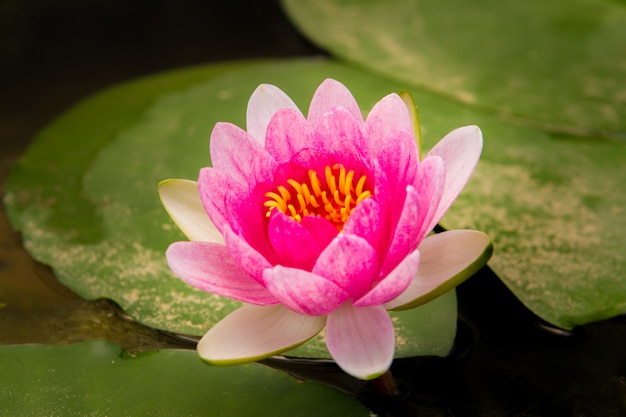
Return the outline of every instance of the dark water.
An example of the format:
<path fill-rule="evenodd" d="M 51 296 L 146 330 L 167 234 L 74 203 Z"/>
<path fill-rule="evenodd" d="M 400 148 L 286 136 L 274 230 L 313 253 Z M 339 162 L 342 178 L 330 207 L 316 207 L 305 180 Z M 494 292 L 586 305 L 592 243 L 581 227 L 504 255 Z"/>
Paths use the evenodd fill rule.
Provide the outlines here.
<path fill-rule="evenodd" d="M 453 351 L 447 358 L 421 357 L 395 360 L 391 369 L 401 391 L 400 395 L 391 398 L 379 395 L 367 384 L 340 374 L 333 364 L 315 364 L 299 361 L 286 363 L 270 360 L 268 365 L 286 370 L 304 378 L 315 379 L 356 395 L 361 401 L 382 416 L 455 416 L 472 417 L 505 416 L 548 416 L 611 417 L 626 416 L 626 316 L 578 327 L 570 332 L 555 328 L 538 318 L 523 306 L 487 267 L 457 288 L 460 313 L 456 343 Z"/>
<path fill-rule="evenodd" d="M 557 328 L 537 317 L 522 304 L 487 266 L 457 288 L 459 307 L 458 329 L 454 348 L 448 357 L 418 357 L 394 360 L 391 370 L 401 393 L 392 397 L 381 395 L 371 385 L 342 374 L 334 364 L 309 362 L 302 360 L 283 361 L 269 360 L 267 364 L 294 374 L 303 379 L 314 379 L 354 395 L 381 416 L 452 416 L 475 417 L 508 416 L 531 417 L 538 416 L 615 417 L 626 416 L 626 315 L 577 327 L 570 331 Z"/>

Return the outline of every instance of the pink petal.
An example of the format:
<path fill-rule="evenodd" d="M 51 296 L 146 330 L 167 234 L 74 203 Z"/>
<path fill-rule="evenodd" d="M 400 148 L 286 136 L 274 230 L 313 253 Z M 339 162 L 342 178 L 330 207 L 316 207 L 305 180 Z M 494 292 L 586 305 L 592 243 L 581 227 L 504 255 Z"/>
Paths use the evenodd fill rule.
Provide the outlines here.
<path fill-rule="evenodd" d="M 298 107 L 295 104 L 284 92 L 275 86 L 267 84 L 263 84 L 258 86 L 251 96 L 248 103 L 246 118 L 246 131 L 262 145 L 265 143 L 266 133 L 269 122 L 275 113 L 280 109 L 287 108 L 299 111 Z"/>
<path fill-rule="evenodd" d="M 329 141 L 328 153 L 332 161 L 336 161 L 344 165 L 347 171 L 354 170 L 356 179 L 361 177 L 359 176 L 366 175 L 369 179 L 371 175 L 369 171 L 371 167 L 364 163 L 356 146 L 351 142 L 345 139 L 340 138 Z M 365 186 L 367 187 L 374 181 L 368 181 Z"/>
<path fill-rule="evenodd" d="M 202 290 L 243 302 L 260 305 L 269 305 L 278 303 L 278 301 L 270 292 L 242 270 L 229 254 L 225 246 L 220 244 L 205 242 L 175 242 L 166 250 L 166 257 L 171 270 L 186 282 Z"/>
<path fill-rule="evenodd" d="M 261 184 L 248 192 L 240 195 L 239 200 L 232 203 L 232 210 L 228 219 L 232 229 L 236 234 L 240 236 L 253 248 L 260 253 L 271 262 L 275 258 L 271 247 L 267 238 L 267 224 L 266 209 L 262 204 L 267 198 L 262 196 L 267 188 L 265 184 Z"/>
<path fill-rule="evenodd" d="M 317 170 L 323 172 L 325 166 L 331 163 L 328 152 L 323 152 L 315 148 L 305 148 L 293 156 L 289 163 L 279 166 L 274 183 L 276 185 L 290 178 L 308 178 L 307 174 L 309 169 Z"/>
<path fill-rule="evenodd" d="M 394 269 L 399 263 L 404 258 L 417 247 L 418 243 L 417 239 L 419 231 L 419 224 L 415 224 L 419 216 L 419 195 L 413 186 L 408 186 L 406 192 L 406 197 L 400 212 L 400 216 L 394 231 L 392 239 L 389 246 L 387 256 L 381 269 L 381 275 L 384 276 Z"/>
<path fill-rule="evenodd" d="M 412 125 L 410 115 L 405 104 L 397 94 L 390 94 L 378 102 L 370 111 L 363 127 L 363 143 L 361 146 L 371 159 L 375 157 L 383 143 L 386 142 L 394 131 L 403 130 L 408 132 L 412 132 Z"/>
<path fill-rule="evenodd" d="M 257 361 L 293 348 L 305 342 L 320 332 L 325 324 L 325 317 L 315 317 L 305 316 L 295 313 L 281 305 L 264 307 L 246 305 L 231 313 L 211 328 L 208 332 L 200 341 L 197 348 L 199 356 L 204 360 L 215 365 L 231 365 Z"/>
<path fill-rule="evenodd" d="M 355 306 L 361 306 L 380 305 L 388 302 L 394 299 L 404 292 L 415 277 L 420 263 L 420 252 L 415 250 L 399 263 L 397 267 L 392 271 L 370 291 L 352 304 Z"/>
<path fill-rule="evenodd" d="M 386 223 L 384 227 L 391 229 L 392 225 L 396 223 L 399 216 L 399 212 L 398 209 L 399 203 L 391 199 L 392 195 L 392 191 L 395 187 L 392 186 L 393 180 L 387 177 L 386 172 L 382 169 L 381 165 L 377 159 L 373 159 L 374 191 L 374 195 L 376 200 L 380 206 L 383 219 Z"/>
<path fill-rule="evenodd" d="M 418 154 L 421 161 L 422 157 L 422 140 L 421 127 L 417 107 L 412 95 L 409 91 L 403 90 L 398 94 L 404 103 L 409 113 L 409 116 L 411 120 L 412 129 L 412 133 L 416 140 L 417 145 L 418 149 Z"/>
<path fill-rule="evenodd" d="M 363 118 L 359 107 L 356 101 L 348 89 L 344 85 L 337 81 L 332 79 L 326 79 L 317 89 L 311 101 L 307 118 L 309 122 L 314 128 L 320 123 L 322 118 L 325 114 L 338 107 L 345 109 L 357 122 L 359 126 L 363 126 Z"/>
<path fill-rule="evenodd" d="M 390 191 L 390 198 L 394 201 L 401 200 L 407 185 L 413 184 L 417 175 L 419 162 L 417 145 L 414 139 L 408 131 L 395 131 L 390 133 L 389 140 L 382 143 L 376 158 L 389 180 Z"/>
<path fill-rule="evenodd" d="M 338 365 L 347 373 L 357 378 L 364 379 L 372 379 L 381 375 L 389 369 L 393 359 L 395 344 L 394 329 L 390 316 L 382 306 L 355 307 L 347 303 L 329 315 L 327 319 L 325 338 L 329 352 Z"/>
<path fill-rule="evenodd" d="M 349 234 L 358 236 L 365 239 L 378 253 L 382 249 L 383 244 L 381 234 L 383 230 L 380 207 L 375 198 L 369 198 L 360 202 L 353 210 L 346 222 L 342 230 L 344 234 Z"/>
<path fill-rule="evenodd" d="M 360 126 L 362 123 L 362 118 L 359 120 L 355 119 L 351 113 L 344 108 L 338 107 L 322 115 L 320 120 L 315 129 L 315 148 L 327 151 L 330 144 L 339 139 L 349 142 L 357 146 L 362 142 Z"/>
<path fill-rule="evenodd" d="M 378 255 L 365 239 L 352 235 L 342 233 L 337 236 L 320 255 L 313 269 L 313 273 L 324 277 L 332 281 L 342 288 L 353 298 L 358 298 L 368 291 L 378 274 Z"/>
<path fill-rule="evenodd" d="M 482 232 L 470 230 L 452 230 L 426 237 L 419 247 L 421 259 L 418 271 L 408 288 L 396 298 L 385 304 L 385 308 L 402 310 L 416 307 L 424 304 L 446 293 L 471 276 L 487 263 L 493 251 L 493 246 L 488 236 Z"/>
<path fill-rule="evenodd" d="M 210 145 L 211 160 L 214 168 L 220 170 L 229 177 L 241 184 L 248 184 L 252 177 L 257 181 L 267 179 L 275 164 L 272 158 L 254 138 L 237 126 L 230 123 L 221 122 L 216 124 L 211 134 Z M 260 167 L 250 163 L 253 161 L 263 161 L 266 163 Z M 253 168 L 259 169 L 263 172 L 253 172 Z"/>
<path fill-rule="evenodd" d="M 313 139 L 313 131 L 309 123 L 299 111 L 291 109 L 281 109 L 276 112 L 270 121 L 267 130 L 265 147 L 275 160 L 280 164 L 287 162 L 298 152 L 304 148 L 311 146 Z"/>
<path fill-rule="evenodd" d="M 211 167 L 200 169 L 198 183 L 198 187 L 202 203 L 209 217 L 221 233 L 224 234 L 224 225 L 230 225 L 236 232 L 241 229 L 233 216 L 243 196 L 247 195 L 247 188 L 241 184 L 233 180 L 220 171 Z"/>
<path fill-rule="evenodd" d="M 273 210 L 276 212 L 271 217 L 267 229 L 267 235 L 271 245 L 277 258 L 277 262 L 285 266 L 294 267 L 307 270 L 311 270 L 322 250 L 318 243 L 304 226 L 277 210 Z"/>
<path fill-rule="evenodd" d="M 419 197 L 418 210 L 419 217 L 416 222 L 416 226 L 420 229 L 417 238 L 418 243 L 433 229 L 436 224 L 435 220 L 437 208 L 439 206 L 444 189 L 446 174 L 442 159 L 437 156 L 429 156 L 421 162 L 418 171 L 418 175 L 415 182 L 415 188 Z"/>
<path fill-rule="evenodd" d="M 326 248 L 338 233 L 338 229 L 328 221 L 323 218 L 315 216 L 305 216 L 300 223 L 304 227 L 305 227 L 318 244 L 321 249 Z"/>
<path fill-rule="evenodd" d="M 427 156 L 439 156 L 443 159 L 446 173 L 446 178 L 444 191 L 439 205 L 432 221 L 433 226 L 441 219 L 463 188 L 469 179 L 477 163 L 481 153 L 483 141 L 480 129 L 476 126 L 466 126 L 454 130 L 447 135 L 442 139 L 428 152 Z"/>
<path fill-rule="evenodd" d="M 224 236 L 227 248 L 229 253 L 240 268 L 257 281 L 258 283 L 263 284 L 263 271 L 268 268 L 272 268 L 272 264 L 260 253 L 249 245 L 247 241 L 235 233 L 229 228 L 227 228 Z"/>
<path fill-rule="evenodd" d="M 336 284 L 325 278 L 307 271 L 278 265 L 264 271 L 264 279 L 268 290 L 283 304 L 297 313 L 316 316 L 325 315 L 334 310 L 346 301 L 350 296 Z"/>

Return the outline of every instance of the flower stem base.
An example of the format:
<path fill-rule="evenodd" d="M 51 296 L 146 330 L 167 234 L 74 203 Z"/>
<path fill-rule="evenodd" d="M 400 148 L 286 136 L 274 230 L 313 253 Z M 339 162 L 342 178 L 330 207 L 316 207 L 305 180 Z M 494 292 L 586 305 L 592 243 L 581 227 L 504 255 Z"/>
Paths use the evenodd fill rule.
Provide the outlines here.
<path fill-rule="evenodd" d="M 391 371 L 387 370 L 384 374 L 368 382 L 369 388 L 374 391 L 384 396 L 393 397 L 398 396 L 400 392 L 396 383 L 392 375 Z"/>

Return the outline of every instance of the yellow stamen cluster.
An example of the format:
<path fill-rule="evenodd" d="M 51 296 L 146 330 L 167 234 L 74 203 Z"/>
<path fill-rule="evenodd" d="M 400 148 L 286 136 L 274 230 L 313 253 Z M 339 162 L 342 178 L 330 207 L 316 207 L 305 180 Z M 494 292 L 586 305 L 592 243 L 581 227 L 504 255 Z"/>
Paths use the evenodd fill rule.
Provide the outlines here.
<path fill-rule="evenodd" d="M 308 182 L 299 182 L 293 179 L 286 180 L 289 187 L 282 185 L 278 186 L 276 192 L 268 192 L 264 194 L 268 199 L 264 204 L 267 209 L 266 216 L 270 217 L 272 210 L 277 209 L 299 222 L 306 216 L 320 216 L 331 222 L 341 231 L 352 210 L 363 200 L 373 195 L 369 190 L 364 189 L 367 177 L 363 175 L 355 182 L 355 170 L 347 171 L 342 164 L 336 164 L 325 168 L 325 185 L 318 177 L 316 171 L 309 169 L 308 174 Z"/>

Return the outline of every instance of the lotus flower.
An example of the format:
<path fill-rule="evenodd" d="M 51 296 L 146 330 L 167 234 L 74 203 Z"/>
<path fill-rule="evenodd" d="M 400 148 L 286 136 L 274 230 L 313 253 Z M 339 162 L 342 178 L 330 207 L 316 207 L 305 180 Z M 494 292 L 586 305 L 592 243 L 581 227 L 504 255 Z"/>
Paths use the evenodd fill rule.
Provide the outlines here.
<path fill-rule="evenodd" d="M 253 92 L 247 107 L 247 131 L 229 123 L 217 123 L 211 135 L 210 148 L 213 166 L 201 169 L 198 181 L 168 180 L 159 184 L 160 196 L 168 213 L 191 241 L 173 243 L 165 253 L 171 270 L 186 282 L 200 289 L 246 303 L 213 326 L 197 345 L 200 357 L 211 364 L 234 364 L 258 360 L 294 348 L 318 334 L 325 326 L 325 342 L 332 357 L 345 372 L 363 380 L 381 376 L 390 366 L 394 355 L 394 329 L 388 310 L 416 307 L 446 292 L 486 263 L 491 253 L 491 242 L 483 232 L 458 230 L 428 236 L 464 186 L 477 163 L 482 147 L 482 136 L 478 126 L 459 127 L 442 139 L 423 159 L 413 131 L 414 106 L 407 106 L 398 94 L 390 94 L 375 104 L 364 121 L 360 108 L 347 87 L 330 78 L 317 87 L 306 118 L 290 98 L 274 85 L 261 85 Z"/>

